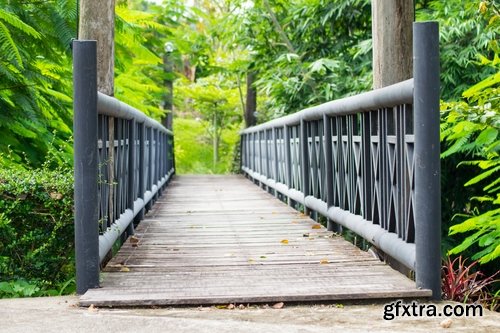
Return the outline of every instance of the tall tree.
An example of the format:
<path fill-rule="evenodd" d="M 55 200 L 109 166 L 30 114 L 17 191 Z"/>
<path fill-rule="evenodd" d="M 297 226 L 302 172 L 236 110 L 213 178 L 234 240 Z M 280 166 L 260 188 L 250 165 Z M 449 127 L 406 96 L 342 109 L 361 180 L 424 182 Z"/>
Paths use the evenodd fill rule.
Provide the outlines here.
<path fill-rule="evenodd" d="M 373 55 L 373 88 L 379 88 L 399 82 L 408 79 L 412 77 L 412 23 L 414 19 L 414 4 L 413 0 L 372 0 L 372 21 Z"/>
<path fill-rule="evenodd" d="M 80 7 L 79 39 L 97 40 L 97 62 L 98 72 L 97 76 L 98 82 L 98 90 L 110 96 L 114 95 L 114 32 L 115 10 L 115 0 L 103 0 L 99 1 L 89 0 L 80 0 Z"/>
<path fill-rule="evenodd" d="M 255 114 L 257 105 L 257 92 L 254 86 L 255 78 L 256 80 L 256 75 L 254 70 L 249 70 L 247 74 L 246 80 L 247 90 L 246 96 L 245 113 L 244 118 L 246 127 L 250 127 L 255 125 L 257 121 Z"/>

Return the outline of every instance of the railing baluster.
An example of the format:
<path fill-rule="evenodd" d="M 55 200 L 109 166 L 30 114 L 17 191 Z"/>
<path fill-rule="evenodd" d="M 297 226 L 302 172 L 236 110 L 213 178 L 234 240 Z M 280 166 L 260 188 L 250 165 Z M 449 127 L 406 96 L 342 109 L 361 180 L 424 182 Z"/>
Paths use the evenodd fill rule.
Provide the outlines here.
<path fill-rule="evenodd" d="M 300 149 L 300 154 L 302 185 L 302 192 L 304 196 L 304 215 L 310 215 L 310 209 L 306 206 L 305 202 L 305 198 L 310 194 L 310 187 L 309 185 L 310 181 L 309 176 L 310 178 L 309 162 L 308 135 L 308 131 L 307 129 L 308 123 L 301 118 L 300 125 L 300 137 L 299 141 Z"/>

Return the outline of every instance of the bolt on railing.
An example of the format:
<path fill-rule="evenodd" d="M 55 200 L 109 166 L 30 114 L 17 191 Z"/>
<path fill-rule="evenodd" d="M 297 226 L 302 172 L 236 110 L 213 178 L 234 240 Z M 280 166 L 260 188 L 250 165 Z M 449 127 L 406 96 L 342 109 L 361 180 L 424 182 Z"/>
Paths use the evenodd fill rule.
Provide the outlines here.
<path fill-rule="evenodd" d="M 401 263 L 415 271 L 417 287 L 432 290 L 434 299 L 440 298 L 440 226 L 441 222 L 440 199 L 439 81 L 439 47 L 438 26 L 436 22 L 414 23 L 414 78 L 391 86 L 316 106 L 244 130 L 241 135 L 242 161 L 243 172 L 267 189 L 284 198 L 291 204 L 300 203 L 306 213 L 320 214 L 328 218 L 328 229 L 338 231 L 344 226 L 358 234 Z"/>
<path fill-rule="evenodd" d="M 74 138 L 75 198 L 75 245 L 77 293 L 82 294 L 90 288 L 99 288 L 99 266 L 110 251 L 114 243 L 124 234 L 133 235 L 133 223 L 143 218 L 145 209 L 149 209 L 175 171 L 174 160 L 174 140 L 173 133 L 154 120 L 128 105 L 116 99 L 97 92 L 97 68 L 96 41 L 85 41 L 77 40 L 73 42 L 74 100 Z"/>

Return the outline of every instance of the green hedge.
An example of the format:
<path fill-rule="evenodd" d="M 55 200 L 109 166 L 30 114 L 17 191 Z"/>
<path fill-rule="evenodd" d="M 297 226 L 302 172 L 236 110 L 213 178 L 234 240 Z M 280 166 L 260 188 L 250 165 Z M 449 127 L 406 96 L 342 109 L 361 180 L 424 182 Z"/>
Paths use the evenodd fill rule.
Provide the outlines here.
<path fill-rule="evenodd" d="M 69 168 L 59 168 L 55 170 L 49 170 L 43 168 L 34 170 L 11 169 L 0 169 L 0 297 L 40 295 L 71 291 L 74 277 L 74 244 L 73 221 L 73 171 Z"/>

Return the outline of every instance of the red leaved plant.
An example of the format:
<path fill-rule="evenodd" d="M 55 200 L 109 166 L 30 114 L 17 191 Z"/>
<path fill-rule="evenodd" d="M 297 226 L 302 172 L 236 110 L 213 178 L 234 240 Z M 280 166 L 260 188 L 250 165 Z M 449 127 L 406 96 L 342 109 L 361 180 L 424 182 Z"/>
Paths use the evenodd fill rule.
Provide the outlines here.
<path fill-rule="evenodd" d="M 500 271 L 491 276 L 486 276 L 481 272 L 472 268 L 479 263 L 475 261 L 470 264 L 466 263 L 467 259 L 462 259 L 462 255 L 452 260 L 449 256 L 444 263 L 442 269 L 442 297 L 446 300 L 451 300 L 464 303 L 479 303 L 493 311 L 498 311 L 500 304 L 500 297 L 498 293 L 492 294 L 488 288 L 492 284 L 500 281 L 494 278 Z"/>

